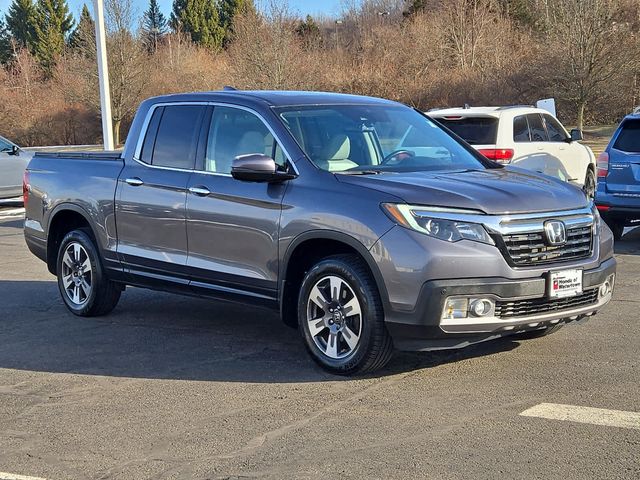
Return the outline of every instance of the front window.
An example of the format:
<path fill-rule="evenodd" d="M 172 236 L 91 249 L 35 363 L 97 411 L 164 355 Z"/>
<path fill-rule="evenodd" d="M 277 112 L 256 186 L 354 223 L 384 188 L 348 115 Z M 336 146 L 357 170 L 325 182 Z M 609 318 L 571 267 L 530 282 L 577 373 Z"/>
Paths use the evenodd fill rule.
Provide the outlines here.
<path fill-rule="evenodd" d="M 486 168 L 480 160 L 434 122 L 408 107 L 380 105 L 315 105 L 278 108 L 277 112 L 302 149 L 315 165 L 322 169 L 333 172 L 358 173 L 375 173 L 385 171 L 454 170 L 481 169 Z"/>

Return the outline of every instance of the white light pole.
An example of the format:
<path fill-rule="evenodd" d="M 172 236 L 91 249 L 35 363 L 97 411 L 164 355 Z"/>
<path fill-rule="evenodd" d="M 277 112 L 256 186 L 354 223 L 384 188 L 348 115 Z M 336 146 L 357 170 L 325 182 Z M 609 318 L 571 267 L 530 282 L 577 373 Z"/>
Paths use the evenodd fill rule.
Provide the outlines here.
<path fill-rule="evenodd" d="M 110 95 L 106 45 L 106 41 L 104 17 L 104 9 L 103 0 L 94 0 L 96 41 L 99 83 L 101 106 L 101 111 L 104 146 L 105 150 L 114 150 L 111 108 L 111 100 Z"/>

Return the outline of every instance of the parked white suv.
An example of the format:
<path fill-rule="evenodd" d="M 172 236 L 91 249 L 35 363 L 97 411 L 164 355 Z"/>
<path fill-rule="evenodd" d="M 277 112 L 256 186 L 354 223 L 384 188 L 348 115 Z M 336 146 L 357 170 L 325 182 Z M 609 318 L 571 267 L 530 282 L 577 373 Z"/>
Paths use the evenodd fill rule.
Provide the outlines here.
<path fill-rule="evenodd" d="M 570 135 L 554 116 L 542 109 L 526 106 L 511 106 L 507 107 L 471 107 L 433 110 L 426 113 L 457 134 L 488 158 L 503 163 L 511 163 L 524 168 L 556 177 L 582 187 L 587 195 L 593 198 L 596 187 L 596 160 L 591 148 L 578 142 L 583 139 L 581 130 L 572 130 Z"/>

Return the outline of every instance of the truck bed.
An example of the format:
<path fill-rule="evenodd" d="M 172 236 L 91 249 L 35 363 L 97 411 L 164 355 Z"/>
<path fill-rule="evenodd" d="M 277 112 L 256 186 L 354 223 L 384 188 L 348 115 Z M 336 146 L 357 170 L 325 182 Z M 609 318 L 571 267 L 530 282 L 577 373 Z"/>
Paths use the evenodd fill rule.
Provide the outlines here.
<path fill-rule="evenodd" d="M 71 159 L 95 160 L 100 161 L 118 161 L 122 160 L 122 152 L 116 151 L 100 152 L 78 151 L 61 151 L 57 152 L 45 151 L 34 153 L 34 157 L 58 158 Z"/>

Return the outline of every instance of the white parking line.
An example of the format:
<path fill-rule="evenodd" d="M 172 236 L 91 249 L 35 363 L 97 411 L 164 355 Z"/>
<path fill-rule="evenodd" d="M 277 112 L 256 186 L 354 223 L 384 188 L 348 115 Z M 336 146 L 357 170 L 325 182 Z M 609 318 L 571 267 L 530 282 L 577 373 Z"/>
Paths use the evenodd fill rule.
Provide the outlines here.
<path fill-rule="evenodd" d="M 46 480 L 45 478 L 39 477 L 27 476 L 12 474 L 10 473 L 0 472 L 0 480 Z"/>
<path fill-rule="evenodd" d="M 598 425 L 640 430 L 640 413 L 624 411 L 578 406 L 548 403 L 542 403 L 520 413 L 521 416 L 533 417 Z"/>

